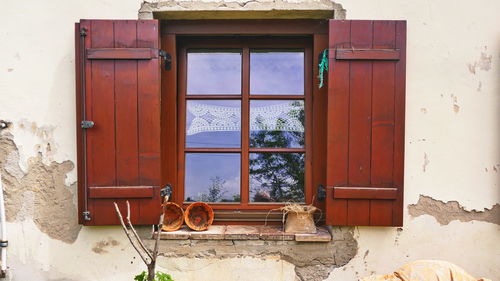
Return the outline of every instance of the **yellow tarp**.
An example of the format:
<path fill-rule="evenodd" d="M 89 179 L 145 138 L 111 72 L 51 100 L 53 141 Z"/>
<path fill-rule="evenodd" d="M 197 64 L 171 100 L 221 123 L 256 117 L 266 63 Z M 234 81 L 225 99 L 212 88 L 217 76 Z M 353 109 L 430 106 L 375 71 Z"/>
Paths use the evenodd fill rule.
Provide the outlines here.
<path fill-rule="evenodd" d="M 471 276 L 461 268 L 451 263 L 445 261 L 431 260 L 421 260 L 409 263 L 403 266 L 392 274 L 381 276 L 372 276 L 360 279 L 360 281 L 492 281 L 488 279 L 478 279 Z"/>

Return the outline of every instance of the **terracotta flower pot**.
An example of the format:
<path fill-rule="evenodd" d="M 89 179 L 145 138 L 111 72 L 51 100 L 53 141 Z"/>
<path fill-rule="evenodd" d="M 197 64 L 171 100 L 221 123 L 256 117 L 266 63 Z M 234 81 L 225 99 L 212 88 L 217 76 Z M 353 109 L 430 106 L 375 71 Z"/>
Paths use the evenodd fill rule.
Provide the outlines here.
<path fill-rule="evenodd" d="M 188 206 L 185 212 L 185 221 L 189 228 L 196 231 L 200 231 L 205 230 L 213 223 L 214 217 L 214 213 L 212 208 L 208 204 L 201 202 L 195 202 Z"/>
<path fill-rule="evenodd" d="M 183 225 L 184 221 L 184 212 L 182 208 L 177 204 L 173 202 L 167 202 L 163 204 L 164 215 L 162 229 L 164 231 L 173 231 L 177 230 Z"/>

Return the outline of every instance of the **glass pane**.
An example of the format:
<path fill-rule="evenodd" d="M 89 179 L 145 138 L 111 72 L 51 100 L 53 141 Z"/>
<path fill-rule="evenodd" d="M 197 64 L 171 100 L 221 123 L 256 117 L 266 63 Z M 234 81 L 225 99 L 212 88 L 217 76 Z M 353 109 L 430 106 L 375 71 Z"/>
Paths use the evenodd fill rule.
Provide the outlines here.
<path fill-rule="evenodd" d="M 241 102 L 238 100 L 188 100 L 186 106 L 186 147 L 209 148 L 236 148 L 240 147 L 241 139 Z"/>
<path fill-rule="evenodd" d="M 198 50 L 193 51 L 189 51 L 187 55 L 187 95 L 235 94 L 239 95 L 241 92 L 241 51 L 236 51 Z"/>
<path fill-rule="evenodd" d="M 301 51 L 281 51 L 259 50 L 257 51 L 252 51 L 250 55 L 250 94 L 257 95 L 304 95 L 304 53 Z"/>
<path fill-rule="evenodd" d="M 304 180 L 305 166 L 304 153 L 250 153 L 250 202 L 305 202 L 304 187 Z"/>
<path fill-rule="evenodd" d="M 206 202 L 240 202 L 240 153 L 186 153 L 185 158 L 185 202 L 201 201 Z"/>
<path fill-rule="evenodd" d="M 305 114 L 304 107 L 304 102 L 301 100 L 251 100 L 250 105 L 250 147 L 294 148 L 300 148 L 304 147 L 305 138 L 304 127 Z"/>

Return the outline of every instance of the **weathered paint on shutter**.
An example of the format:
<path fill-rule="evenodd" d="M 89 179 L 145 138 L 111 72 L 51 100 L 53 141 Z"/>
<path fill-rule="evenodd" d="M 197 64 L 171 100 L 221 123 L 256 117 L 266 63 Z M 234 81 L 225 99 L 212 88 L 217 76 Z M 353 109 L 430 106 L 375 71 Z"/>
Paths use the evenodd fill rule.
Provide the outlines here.
<path fill-rule="evenodd" d="M 160 61 L 158 57 L 159 39 L 158 20 L 81 20 L 76 26 L 77 111 L 78 141 L 79 222 L 86 225 L 110 225 L 119 224 L 113 205 L 115 200 L 125 212 L 125 201 L 129 200 L 131 207 L 131 219 L 134 224 L 156 224 L 159 218 L 160 207 Z M 92 128 L 82 129 L 80 125 L 83 115 L 85 109 L 85 118 L 95 124 Z M 85 220 L 82 214 L 85 210 L 90 212 L 90 220 Z M 82 29 L 86 31 L 86 37 L 79 36 Z"/>
<path fill-rule="evenodd" d="M 404 122 L 405 100 L 406 21 L 330 20 L 329 31 L 329 55 L 327 133 L 327 201 L 326 220 L 329 225 L 401 226 L 403 222 Z"/>

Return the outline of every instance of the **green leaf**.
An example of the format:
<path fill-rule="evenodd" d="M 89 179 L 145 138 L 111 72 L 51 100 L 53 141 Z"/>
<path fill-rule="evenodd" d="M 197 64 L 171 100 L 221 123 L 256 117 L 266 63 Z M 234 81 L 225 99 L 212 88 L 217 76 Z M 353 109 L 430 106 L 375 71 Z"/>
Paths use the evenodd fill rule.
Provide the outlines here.
<path fill-rule="evenodd" d="M 145 281 L 147 280 L 146 273 L 144 270 L 141 274 L 135 276 L 134 280 L 137 281 Z"/>
<path fill-rule="evenodd" d="M 156 276 L 157 280 L 155 281 L 174 281 L 171 276 L 171 275 L 163 273 L 164 272 L 156 272 Z"/>

